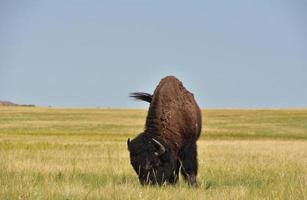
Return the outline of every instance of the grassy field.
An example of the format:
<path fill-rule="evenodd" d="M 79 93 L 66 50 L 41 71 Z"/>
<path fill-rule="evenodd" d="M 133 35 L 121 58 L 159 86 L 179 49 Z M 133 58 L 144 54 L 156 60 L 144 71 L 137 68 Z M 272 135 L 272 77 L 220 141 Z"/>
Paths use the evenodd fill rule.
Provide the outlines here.
<path fill-rule="evenodd" d="M 198 143 L 199 159 L 199 173 L 198 180 L 201 185 L 197 188 L 190 187 L 181 180 L 178 185 L 174 186 L 157 187 L 149 186 L 144 187 L 139 184 L 135 173 L 130 165 L 126 143 L 127 137 L 133 137 L 143 129 L 146 114 L 146 110 L 104 109 L 67 109 L 16 107 L 0 107 L 0 199 L 177 199 L 303 199 L 307 199 L 307 109 L 287 110 L 203 110 L 203 133 Z"/>

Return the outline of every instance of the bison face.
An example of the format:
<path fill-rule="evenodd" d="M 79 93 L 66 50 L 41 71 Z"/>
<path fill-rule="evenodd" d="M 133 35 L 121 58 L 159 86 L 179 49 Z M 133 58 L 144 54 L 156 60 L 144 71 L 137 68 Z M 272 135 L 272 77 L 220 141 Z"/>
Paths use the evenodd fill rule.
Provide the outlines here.
<path fill-rule="evenodd" d="M 134 169 L 137 174 L 142 185 L 149 184 L 158 184 L 160 185 L 166 182 L 174 182 L 175 176 L 175 161 L 174 157 L 169 149 L 168 149 L 156 139 L 144 137 L 139 136 L 131 141 L 131 143 L 129 138 L 127 143 L 130 154 L 130 161 Z"/>

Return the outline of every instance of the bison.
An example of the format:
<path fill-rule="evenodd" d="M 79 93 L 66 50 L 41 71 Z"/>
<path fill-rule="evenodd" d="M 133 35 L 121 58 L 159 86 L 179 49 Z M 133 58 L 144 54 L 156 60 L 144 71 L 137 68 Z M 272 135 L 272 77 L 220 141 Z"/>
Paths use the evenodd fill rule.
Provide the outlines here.
<path fill-rule="evenodd" d="M 152 95 L 147 93 L 131 93 L 130 97 L 150 103 L 144 131 L 132 140 L 128 139 L 127 144 L 130 155 L 130 161 L 142 185 L 149 184 L 157 184 L 161 185 L 166 183 L 175 184 L 178 180 L 179 170 L 187 183 L 193 185 L 197 184 L 196 179 L 198 167 L 197 156 L 197 141 L 201 132 L 201 112 L 194 98 L 193 94 L 186 90 L 180 81 L 175 76 L 168 76 L 162 79 Z"/>

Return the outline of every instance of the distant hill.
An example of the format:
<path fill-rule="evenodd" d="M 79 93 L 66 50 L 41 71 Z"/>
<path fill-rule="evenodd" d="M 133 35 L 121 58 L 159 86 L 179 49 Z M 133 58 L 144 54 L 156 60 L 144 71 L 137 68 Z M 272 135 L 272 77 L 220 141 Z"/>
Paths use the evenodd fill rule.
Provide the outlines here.
<path fill-rule="evenodd" d="M 18 106 L 18 104 L 13 103 L 9 101 L 1 101 L 0 99 L 0 106 Z"/>
<path fill-rule="evenodd" d="M 0 99 L 0 106 L 22 106 L 29 107 L 33 107 L 36 105 L 30 105 L 24 104 L 20 105 L 9 101 L 1 101 Z"/>

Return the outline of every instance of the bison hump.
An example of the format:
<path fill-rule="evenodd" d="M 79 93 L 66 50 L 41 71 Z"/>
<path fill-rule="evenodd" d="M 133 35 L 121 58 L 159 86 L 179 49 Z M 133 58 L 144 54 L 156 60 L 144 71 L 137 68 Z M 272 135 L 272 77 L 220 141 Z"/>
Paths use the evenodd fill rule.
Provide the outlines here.
<path fill-rule="evenodd" d="M 186 140 L 191 140 L 197 139 L 196 133 L 197 131 L 199 121 L 198 118 L 198 106 L 195 101 L 192 93 L 185 89 L 183 85 L 175 76 L 169 76 L 162 79 L 159 84 L 155 90 L 153 95 L 151 104 L 148 113 L 146 124 L 146 128 L 153 130 L 159 135 L 161 139 L 168 143 L 174 143 L 174 145 L 179 146 Z"/>

